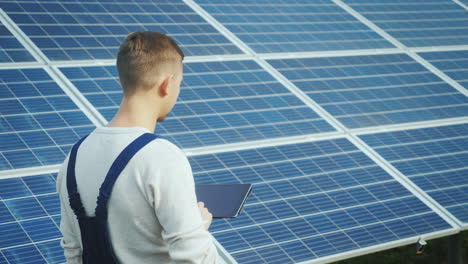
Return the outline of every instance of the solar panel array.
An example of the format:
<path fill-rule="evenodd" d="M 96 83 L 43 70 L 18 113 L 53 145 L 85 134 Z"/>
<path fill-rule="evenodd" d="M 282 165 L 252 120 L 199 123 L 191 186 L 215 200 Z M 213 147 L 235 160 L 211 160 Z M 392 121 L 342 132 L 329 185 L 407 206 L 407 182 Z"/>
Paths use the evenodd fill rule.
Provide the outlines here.
<path fill-rule="evenodd" d="M 347 4 L 395 38 L 408 47 L 434 46 L 457 45 L 466 45 L 468 42 L 468 14 L 465 9 L 454 2 L 445 0 L 417 1 L 381 1 L 379 4 L 372 0 L 341 0 Z"/>
<path fill-rule="evenodd" d="M 421 56 L 446 74 L 451 78 L 456 81 L 468 90 L 468 51 L 460 50 L 462 51 L 431 52 L 423 53 L 419 53 Z"/>
<path fill-rule="evenodd" d="M 199 55 L 232 54 L 240 53 L 240 50 L 190 8 L 180 0 L 175 1 L 169 0 L 155 2 L 150 0 L 138 1 L 102 1 L 96 0 L 79 2 L 71 0 L 62 0 L 58 2 L 40 1 L 33 2 L 13 1 L 0 1 L 0 6 L 45 55 L 51 60 L 79 60 L 110 59 L 114 58 L 123 39 L 129 32 L 144 30 L 171 32 L 177 39 L 186 55 Z"/>
<path fill-rule="evenodd" d="M 256 63 L 252 61 L 229 61 L 226 62 L 186 63 L 184 70 L 184 81 L 182 85 L 179 101 L 168 116 L 167 121 L 161 122 L 158 126 L 158 133 L 184 148 L 239 142 L 262 139 L 326 132 L 334 130 L 331 126 Z M 67 77 L 106 119 L 110 121 L 116 112 L 122 98 L 122 89 L 118 82 L 118 75 L 114 66 L 98 67 L 60 68 Z"/>
<path fill-rule="evenodd" d="M 56 171 L 75 141 L 112 118 L 123 98 L 114 61 L 119 45 L 128 33 L 139 30 L 163 31 L 175 38 L 185 53 L 184 78 L 178 102 L 165 121 L 158 124 L 156 132 L 187 151 L 197 184 L 253 183 L 253 192 L 239 217 L 234 219 L 215 219 L 210 230 L 221 246 L 219 250 L 231 256 L 224 259 L 228 263 L 266 263 L 329 262 L 394 246 L 413 243 L 420 237 L 427 239 L 450 235 L 468 227 L 467 149 L 468 131 L 468 10 L 452 0 L 321 0 L 312 2 L 303 0 L 222 0 L 135 1 L 77 0 L 0 0 L 0 169 L 0 263 L 65 263 L 60 243 L 60 202 L 55 189 Z"/>
<path fill-rule="evenodd" d="M 455 125 L 438 127 L 423 128 L 410 130 L 364 135 L 361 138 L 387 160 L 396 168 L 418 186 L 431 196 L 435 200 L 446 208 L 466 226 L 468 225 L 468 124 Z"/>
<path fill-rule="evenodd" d="M 60 201 L 55 189 L 55 180 L 56 174 L 45 174 L 24 177 L 0 180 L 0 253 L 0 263 L 61 263 L 65 262 L 60 242 L 61 235 L 59 230 L 60 218 Z"/>
<path fill-rule="evenodd" d="M 374 55 L 319 58 L 268 60 L 272 65 L 312 99 L 320 105 L 348 128 L 357 128 L 447 118 L 468 116 L 468 98 L 406 54 L 389 54 L 387 55 Z"/>
<path fill-rule="evenodd" d="M 221 220 L 215 219 L 211 230 L 220 243 L 228 250 L 239 263 L 291 263 L 313 259 L 339 253 L 343 251 L 362 248 L 409 237 L 422 233 L 444 230 L 451 227 L 447 223 L 345 138 L 310 143 L 294 144 L 197 156 L 190 159 L 195 176 L 196 184 L 216 184 L 253 183 L 253 194 L 245 206 L 243 215 L 237 219 Z"/>
<path fill-rule="evenodd" d="M 283 52 L 319 51 L 330 50 L 342 50 L 388 48 L 394 47 L 390 43 L 330 0 L 311 1 L 299 0 L 290 1 L 286 0 L 260 1 L 238 0 L 232 1 L 198 0 L 196 2 L 256 52 L 260 53 Z"/>
<path fill-rule="evenodd" d="M 1 42 L 0 51 L 0 63 L 17 62 L 25 62 L 36 61 L 32 56 L 24 47 L 3 24 L 0 24 L 0 44 Z"/>
<path fill-rule="evenodd" d="M 4 170 L 55 164 L 61 163 L 68 153 L 71 147 L 78 139 L 87 134 L 95 127 L 91 122 L 43 68 L 31 68 L 27 69 L 6 69 L 0 70 L 0 97 L 0 114 L 0 169 Z"/>

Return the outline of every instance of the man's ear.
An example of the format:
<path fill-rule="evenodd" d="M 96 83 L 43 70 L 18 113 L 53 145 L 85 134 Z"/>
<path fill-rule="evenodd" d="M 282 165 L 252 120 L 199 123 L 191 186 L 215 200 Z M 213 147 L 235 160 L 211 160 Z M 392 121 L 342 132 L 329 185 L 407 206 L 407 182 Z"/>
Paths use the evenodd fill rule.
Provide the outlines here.
<path fill-rule="evenodd" d="M 163 97 L 167 96 L 169 92 L 169 88 L 171 80 L 173 79 L 173 74 L 171 74 L 171 75 L 164 79 L 160 84 L 158 90 L 158 92 L 161 97 Z"/>

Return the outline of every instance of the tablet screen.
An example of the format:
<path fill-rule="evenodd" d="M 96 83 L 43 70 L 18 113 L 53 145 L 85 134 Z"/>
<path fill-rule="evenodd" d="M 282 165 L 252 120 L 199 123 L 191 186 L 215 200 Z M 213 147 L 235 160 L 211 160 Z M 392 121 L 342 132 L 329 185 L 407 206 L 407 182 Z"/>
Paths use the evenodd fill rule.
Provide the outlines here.
<path fill-rule="evenodd" d="M 251 190 L 251 184 L 215 184 L 211 185 L 197 185 L 195 186 L 197 198 L 198 201 L 204 202 L 206 208 L 210 211 L 214 218 L 223 218 L 236 217 L 241 210 Z"/>

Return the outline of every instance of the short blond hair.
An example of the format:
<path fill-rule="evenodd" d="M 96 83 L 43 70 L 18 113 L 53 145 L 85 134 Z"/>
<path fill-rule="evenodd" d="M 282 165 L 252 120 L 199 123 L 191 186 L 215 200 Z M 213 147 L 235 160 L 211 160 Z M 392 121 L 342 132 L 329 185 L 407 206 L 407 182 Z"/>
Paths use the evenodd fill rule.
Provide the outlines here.
<path fill-rule="evenodd" d="M 170 37 L 163 33 L 150 31 L 137 31 L 129 34 L 120 47 L 117 58 L 117 67 L 121 84 L 123 88 L 124 95 L 128 96 L 134 93 L 138 89 L 148 89 L 156 85 L 162 69 L 165 65 L 181 62 L 184 58 L 184 54 L 175 41 Z"/>

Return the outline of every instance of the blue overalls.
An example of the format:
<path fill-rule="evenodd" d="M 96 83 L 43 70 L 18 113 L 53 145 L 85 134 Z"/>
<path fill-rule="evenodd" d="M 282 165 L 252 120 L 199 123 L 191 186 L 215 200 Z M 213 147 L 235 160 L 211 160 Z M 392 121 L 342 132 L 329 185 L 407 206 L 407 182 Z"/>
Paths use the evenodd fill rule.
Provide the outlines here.
<path fill-rule="evenodd" d="M 83 264 L 92 264 L 96 263 L 103 264 L 117 264 L 118 262 L 113 250 L 109 236 L 109 232 L 107 222 L 108 215 L 107 208 L 107 204 L 114 185 L 118 177 L 129 161 L 137 152 L 147 144 L 159 136 L 149 133 L 145 133 L 137 138 L 131 143 L 121 152 L 113 163 L 106 176 L 104 181 L 99 190 L 99 195 L 97 199 L 97 204 L 94 217 L 87 217 L 76 186 L 75 169 L 77 151 L 80 145 L 87 136 L 78 141 L 72 148 L 67 169 L 67 187 L 70 205 L 78 219 L 83 247 L 83 255 L 82 253 Z"/>

